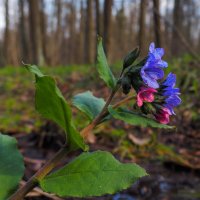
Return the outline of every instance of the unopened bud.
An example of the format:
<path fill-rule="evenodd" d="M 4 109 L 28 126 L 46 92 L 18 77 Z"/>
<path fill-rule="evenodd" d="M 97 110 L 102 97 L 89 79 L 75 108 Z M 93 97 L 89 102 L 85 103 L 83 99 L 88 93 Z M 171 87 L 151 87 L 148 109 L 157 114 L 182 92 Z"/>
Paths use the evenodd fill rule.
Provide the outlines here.
<path fill-rule="evenodd" d="M 127 68 L 128 67 L 133 64 L 133 63 L 138 57 L 140 53 L 140 51 L 138 47 L 136 48 L 132 51 L 127 54 L 124 59 L 123 65 L 123 69 Z"/>
<path fill-rule="evenodd" d="M 124 94 L 128 94 L 130 92 L 131 86 L 131 81 L 129 77 L 128 76 L 124 76 L 126 77 L 123 77 L 121 81 L 123 92 Z"/>

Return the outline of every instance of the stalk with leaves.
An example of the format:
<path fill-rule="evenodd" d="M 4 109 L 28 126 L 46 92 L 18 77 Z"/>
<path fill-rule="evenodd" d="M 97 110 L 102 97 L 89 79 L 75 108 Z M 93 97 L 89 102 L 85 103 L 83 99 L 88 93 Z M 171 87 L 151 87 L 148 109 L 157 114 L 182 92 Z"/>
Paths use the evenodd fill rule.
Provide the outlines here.
<path fill-rule="evenodd" d="M 13 193 L 24 173 L 24 165 L 22 157 L 16 147 L 16 140 L 6 135 L 0 135 L 0 157 L 1 161 L 0 168 L 0 172 L 5 176 L 0 176 L 0 182 L 2 178 L 8 179 L 0 190 L 0 199 L 19 200 L 23 199 L 28 192 L 38 185 L 46 192 L 53 193 L 62 197 L 79 197 L 84 198 L 94 196 L 100 196 L 106 194 L 113 194 L 127 188 L 140 178 L 147 175 L 146 170 L 133 163 L 126 164 L 122 163 L 115 159 L 111 153 L 104 151 L 99 151 L 89 152 L 89 148 L 86 143 L 88 135 L 97 126 L 113 118 L 121 120 L 132 125 L 149 126 L 159 128 L 174 128 L 165 124 L 173 109 L 168 98 L 178 98 L 178 90 L 174 86 L 174 76 L 172 81 L 167 79 L 163 82 L 158 82 L 159 77 L 156 77 L 154 73 L 162 72 L 161 66 L 166 64 L 161 60 L 160 49 L 156 49 L 151 45 L 149 56 L 138 63 L 136 61 L 139 55 L 138 47 L 128 54 L 124 59 L 123 67 L 118 79 L 116 79 L 108 65 L 106 57 L 104 52 L 101 38 L 98 38 L 97 61 L 97 69 L 99 74 L 111 91 L 107 101 L 101 98 L 97 98 L 89 91 L 78 94 L 72 100 L 74 106 L 86 115 L 91 122 L 79 133 L 73 122 L 72 113 L 71 109 L 57 86 L 54 78 L 43 74 L 37 66 L 31 65 L 26 65 L 27 70 L 35 75 L 35 108 L 45 118 L 51 120 L 60 126 L 65 131 L 66 140 L 64 144 L 58 152 L 31 178 L 20 188 Z M 73 160 L 56 171 L 51 172 L 69 153 L 78 150 L 83 152 Z M 112 101 L 116 94 L 121 87 L 124 94 L 131 94 L 113 105 Z M 126 103 L 136 98 L 137 103 L 133 106 L 137 108 L 131 110 L 126 107 Z M 148 117 L 148 115 L 153 115 L 157 121 Z M 152 89 L 150 83 L 157 87 Z M 162 86 L 158 92 L 159 83 Z M 153 62 L 154 67 L 150 66 Z M 173 87 L 170 85 L 173 81 Z M 6 155 L 9 151 L 9 157 Z"/>

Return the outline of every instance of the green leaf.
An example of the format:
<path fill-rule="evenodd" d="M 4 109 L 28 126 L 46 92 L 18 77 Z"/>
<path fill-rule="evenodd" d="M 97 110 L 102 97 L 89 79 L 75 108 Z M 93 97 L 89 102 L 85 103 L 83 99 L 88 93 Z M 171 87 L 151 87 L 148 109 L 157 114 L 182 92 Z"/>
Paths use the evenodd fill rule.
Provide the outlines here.
<path fill-rule="evenodd" d="M 138 57 L 140 53 L 138 46 L 137 48 L 136 48 L 132 51 L 128 53 L 124 59 L 123 65 L 123 69 L 127 68 L 128 67 L 133 64 L 133 63 Z"/>
<path fill-rule="evenodd" d="M 44 75 L 39 69 L 37 66 L 33 65 L 25 65 L 25 66 L 28 70 L 29 71 L 38 76 L 39 77 L 43 77 Z"/>
<path fill-rule="evenodd" d="M 98 72 L 101 78 L 104 80 L 108 87 L 112 88 L 113 90 L 116 84 L 116 80 L 108 65 L 106 57 L 104 51 L 102 42 L 102 38 L 100 37 L 98 37 L 97 55 L 97 66 Z"/>
<path fill-rule="evenodd" d="M 137 113 L 120 108 L 114 110 L 111 106 L 108 109 L 110 114 L 116 119 L 118 119 L 123 121 L 129 124 L 134 125 L 146 127 L 151 126 L 151 127 L 160 128 L 170 129 L 174 128 L 173 126 L 169 126 L 164 124 L 161 124 L 157 122 L 156 121 L 138 113 Z"/>
<path fill-rule="evenodd" d="M 47 192 L 51 192 L 63 197 L 69 196 L 72 197 L 79 197 L 100 196 L 106 194 L 113 194 L 119 191 L 127 188 L 133 184 L 137 180 L 141 177 L 146 176 L 147 174 L 144 169 L 135 164 L 125 164 L 121 163 L 114 158 L 110 153 L 102 151 L 98 151 L 91 153 L 83 153 L 78 157 L 70 163 L 61 169 L 54 173 L 46 177 L 40 182 L 40 186 Z"/>
<path fill-rule="evenodd" d="M 100 113 L 103 108 L 105 104 L 105 102 L 102 98 L 98 98 L 94 96 L 93 95 L 90 91 L 88 91 L 75 95 L 77 96 L 74 96 L 72 101 L 74 106 L 75 106 L 84 113 L 86 114 L 91 121 Z"/>
<path fill-rule="evenodd" d="M 69 144 L 71 149 L 76 149 L 79 147 L 85 150 L 87 149 L 85 144 L 84 143 L 83 139 L 78 132 L 74 127 L 72 121 L 72 115 L 71 110 L 65 99 L 61 93 L 61 92 L 57 86 L 55 81 L 52 77 L 41 74 L 43 73 L 35 66 L 29 66 L 27 67 L 30 72 L 34 73 L 36 77 L 36 81 L 35 104 L 36 110 L 44 117 L 53 121 L 58 124 L 58 125 L 64 129 L 67 135 L 68 144 Z"/>
<path fill-rule="evenodd" d="M 0 132 L 0 199 L 3 200 L 7 199 L 7 197 L 15 191 L 23 175 L 24 171 L 24 165 L 23 158 L 20 152 L 19 151 L 18 152 L 16 139 L 6 135 L 2 135 Z"/>

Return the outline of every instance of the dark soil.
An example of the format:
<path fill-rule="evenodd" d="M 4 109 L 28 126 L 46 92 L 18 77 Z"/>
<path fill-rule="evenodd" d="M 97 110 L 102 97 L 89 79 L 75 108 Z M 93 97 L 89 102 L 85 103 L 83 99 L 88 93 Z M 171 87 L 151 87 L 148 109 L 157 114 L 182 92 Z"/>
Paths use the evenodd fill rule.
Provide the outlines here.
<path fill-rule="evenodd" d="M 187 166 L 183 166 L 171 161 L 159 161 L 151 158 L 149 159 L 138 159 L 137 163 L 143 166 L 149 174 L 149 176 L 143 178 L 127 190 L 126 190 L 114 195 L 108 195 L 101 197 L 84 198 L 85 200 L 89 199 L 94 200 L 164 200 L 196 200 L 200 199 L 200 170 L 191 168 Z M 60 133 L 59 137 L 57 133 L 57 127 L 52 126 L 50 122 L 40 129 L 40 134 L 35 132 L 28 134 L 14 134 L 18 141 L 20 150 L 24 156 L 26 167 L 26 171 L 24 176 L 24 180 L 27 180 L 59 149 L 63 143 L 64 138 Z M 105 135 L 98 136 L 98 145 L 96 144 L 91 145 L 91 151 L 98 149 L 107 150 L 112 152 L 116 144 L 112 143 Z M 54 197 L 48 197 L 37 191 L 29 194 L 25 199 L 28 200 L 40 200 L 57 199 Z M 163 134 L 162 140 L 168 143 L 173 143 L 178 133 L 174 133 L 176 134 L 169 138 L 168 134 Z M 75 155 L 81 152 L 77 152 L 70 155 L 64 162 L 69 162 Z M 131 162 L 131 160 L 124 158 L 123 162 Z M 115 156 L 119 159 L 122 159 L 116 152 Z M 65 198 L 71 200 L 78 200 L 78 198 Z"/>

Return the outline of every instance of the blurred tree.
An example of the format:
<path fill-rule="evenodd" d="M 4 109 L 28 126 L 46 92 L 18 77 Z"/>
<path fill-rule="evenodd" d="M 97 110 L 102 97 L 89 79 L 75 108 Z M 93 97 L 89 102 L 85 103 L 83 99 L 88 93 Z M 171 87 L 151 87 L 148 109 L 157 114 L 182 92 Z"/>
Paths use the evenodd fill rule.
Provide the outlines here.
<path fill-rule="evenodd" d="M 95 0 L 95 7 L 96 21 L 96 38 L 95 36 L 96 42 L 96 56 L 97 54 L 97 44 L 98 40 L 97 42 L 97 36 L 102 36 L 102 27 L 101 22 L 100 9 L 99 0 Z"/>
<path fill-rule="evenodd" d="M 92 45 L 93 39 L 93 23 L 92 6 L 92 2 L 94 1 L 90 0 L 87 0 L 87 4 L 86 17 L 86 21 L 85 38 L 85 63 L 90 64 L 93 62 L 94 62 L 93 55 L 93 48 L 92 50 L 93 44 Z"/>
<path fill-rule="evenodd" d="M 170 44 L 172 33 L 172 27 L 168 24 L 170 23 L 167 23 L 172 21 L 172 9 L 171 11 L 169 4 L 170 6 L 169 1 L 171 0 L 167 0 L 167 2 L 165 10 L 165 18 L 168 20 L 164 20 L 164 38 L 162 42 L 163 42 L 165 46 L 166 52 L 168 55 L 172 55 L 170 53 L 170 48 L 171 48 L 169 44 Z"/>
<path fill-rule="evenodd" d="M 41 65 L 45 62 L 46 64 L 54 66 L 59 65 L 90 63 L 94 63 L 96 36 L 98 34 L 103 36 L 105 50 L 110 62 L 120 58 L 128 51 L 132 49 L 135 45 L 139 44 L 141 48 L 143 56 L 147 54 L 147 47 L 150 42 L 155 40 L 157 46 L 164 46 L 169 56 L 169 49 L 173 50 L 171 55 L 176 56 L 186 52 L 197 58 L 198 56 L 195 51 L 200 48 L 199 39 L 200 38 L 199 13 L 198 0 L 167 0 L 166 3 L 158 0 L 153 0 L 149 1 L 145 0 L 122 0 L 118 1 L 108 0 L 94 0 L 83 0 L 79 1 L 71 0 L 54 0 L 49 2 L 48 0 L 16 0 L 18 1 L 1 0 L 0 6 L 4 8 L 4 16 L 5 22 L 1 29 L 2 37 L 0 37 L 0 65 L 20 65 L 22 60 L 29 63 L 35 63 Z M 9 6 L 12 3 L 12 12 L 9 20 Z M 152 3 L 154 9 L 148 9 L 148 3 Z M 159 2 L 165 12 L 160 13 Z M 170 7 L 174 1 L 174 8 Z M 165 9 L 162 5 L 166 5 Z"/>
<path fill-rule="evenodd" d="M 137 4 L 135 3 L 131 5 L 130 15 L 128 19 L 127 18 L 128 22 L 128 29 L 129 33 L 127 34 L 129 34 L 128 39 L 129 37 L 128 44 L 128 50 L 132 49 L 135 44 L 136 44 L 136 29 L 137 13 L 138 13 L 137 10 Z"/>
<path fill-rule="evenodd" d="M 187 1 L 189 0 L 184 0 L 184 6 L 183 10 L 184 8 L 185 28 L 185 36 L 190 44 L 194 43 L 193 42 L 193 38 L 192 29 L 195 22 L 196 17 L 197 19 L 197 14 L 195 2 L 194 0 Z M 197 22 L 196 27 L 198 27 L 199 20 L 198 23 Z"/>
<path fill-rule="evenodd" d="M 104 42 L 105 52 L 107 56 L 108 60 L 110 60 L 111 44 L 111 40 L 112 34 L 111 36 L 112 32 L 111 33 L 112 29 L 112 5 L 113 1 L 111 0 L 105 0 L 104 3 L 104 36 L 103 34 Z"/>
<path fill-rule="evenodd" d="M 42 64 L 45 64 L 44 62 L 46 62 L 46 64 L 49 64 L 51 63 L 48 61 L 47 50 L 47 46 L 46 44 L 48 43 L 47 38 L 47 17 L 45 13 L 45 2 L 44 0 L 40 0 L 39 10 L 40 12 L 40 28 L 41 34 L 40 32 L 41 36 L 42 50 L 42 54 L 44 57 L 44 59 Z"/>
<path fill-rule="evenodd" d="M 145 0 L 141 0 L 140 3 L 140 10 L 139 25 L 139 33 L 138 37 L 139 45 L 141 52 L 145 52 L 145 42 L 146 44 L 145 37 L 145 33 L 146 29 L 145 31 L 146 23 L 146 13 L 147 1 Z"/>
<path fill-rule="evenodd" d="M 62 10 L 62 0 L 55 0 L 56 16 L 57 23 L 56 24 L 56 35 L 55 37 L 56 41 L 56 45 L 55 49 L 56 47 L 55 56 L 55 64 L 57 64 L 57 65 L 61 63 L 61 56 L 62 48 L 61 50 L 62 36 L 62 26 L 61 22 Z"/>
<path fill-rule="evenodd" d="M 27 34 L 25 33 L 27 33 L 25 25 L 25 21 L 24 8 L 24 2 L 25 4 L 24 0 L 20 0 L 18 1 L 19 9 L 19 30 L 20 46 L 20 52 L 21 56 L 20 54 L 21 60 L 22 60 L 26 63 L 28 63 L 30 61 L 29 50 Z"/>
<path fill-rule="evenodd" d="M 39 5 L 39 1 L 35 0 L 28 0 L 29 6 L 29 14 L 30 26 L 29 24 L 30 32 L 30 39 L 32 54 L 32 63 L 36 64 L 41 65 L 44 63 L 44 59 L 42 47 L 42 41 L 41 32 L 40 27 L 41 29 L 40 22 Z"/>
<path fill-rule="evenodd" d="M 9 0 L 4 0 L 5 6 L 5 24 L 4 39 L 4 61 L 5 59 L 6 64 L 10 64 L 9 56 L 10 54 L 10 43 L 9 45 L 10 39 L 10 32 L 9 28 L 10 24 L 9 15 Z"/>
<path fill-rule="evenodd" d="M 156 46 L 161 47 L 162 47 L 162 35 L 161 26 L 160 13 L 159 15 L 160 11 L 160 1 L 158 0 L 153 0 L 154 14 L 154 24 L 155 40 Z"/>
<path fill-rule="evenodd" d="M 116 37 L 117 44 L 117 48 L 121 49 L 120 50 L 119 53 L 120 53 L 119 57 L 123 57 L 124 56 L 123 53 L 125 52 L 126 48 L 126 44 L 125 37 L 127 40 L 127 34 L 125 33 L 127 33 L 126 29 L 127 31 L 126 23 L 127 21 L 124 10 L 124 1 L 121 2 L 121 7 L 118 11 L 116 15 L 116 28 L 115 32 L 117 32 Z"/>
<path fill-rule="evenodd" d="M 76 37 L 76 27 L 75 29 L 76 21 L 76 12 L 74 2 L 75 1 L 71 0 L 70 4 L 69 5 L 68 25 L 69 32 L 68 51 L 69 49 L 68 54 L 68 61 L 71 65 L 72 64 L 76 57 L 75 41 Z"/>
<path fill-rule="evenodd" d="M 173 28 L 172 37 L 171 49 L 172 55 L 178 56 L 179 54 L 180 56 L 181 42 L 180 38 L 179 36 L 176 30 L 176 29 L 180 32 L 182 32 L 183 26 L 182 21 L 183 23 L 183 6 L 182 8 L 183 4 L 182 5 L 183 1 L 179 0 L 175 0 L 174 2 L 173 17 L 173 26 L 176 28 Z"/>
<path fill-rule="evenodd" d="M 100 15 L 100 11 L 99 0 L 95 0 L 95 4 L 96 18 L 96 35 L 101 35 L 102 33 L 101 19 Z"/>
<path fill-rule="evenodd" d="M 78 44 L 79 45 L 77 59 L 79 64 L 82 63 L 84 63 L 84 33 L 86 32 L 82 31 L 86 29 L 85 26 L 85 11 L 83 3 L 83 0 L 81 0 L 80 5 L 81 3 L 80 14 L 79 29 Z"/>

